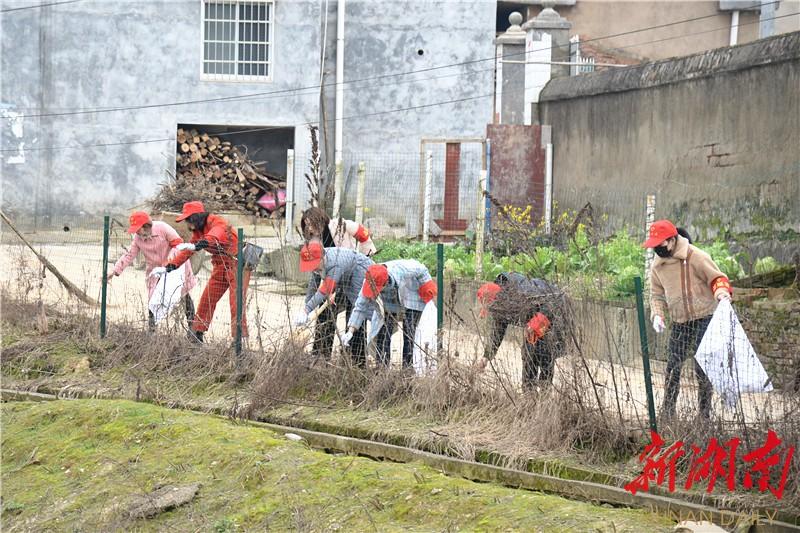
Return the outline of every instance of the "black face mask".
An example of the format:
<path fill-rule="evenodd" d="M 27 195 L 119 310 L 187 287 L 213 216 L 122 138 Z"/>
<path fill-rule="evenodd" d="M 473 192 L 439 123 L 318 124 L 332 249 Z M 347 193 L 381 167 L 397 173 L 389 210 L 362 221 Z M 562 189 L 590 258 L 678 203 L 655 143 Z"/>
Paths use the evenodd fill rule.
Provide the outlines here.
<path fill-rule="evenodd" d="M 663 245 L 662 246 L 658 246 L 653 248 L 655 253 L 660 257 L 663 258 L 668 258 L 672 256 L 672 252 L 667 249 L 667 246 Z"/>
<path fill-rule="evenodd" d="M 196 213 L 191 215 L 186 219 L 192 226 L 194 230 L 203 231 L 205 227 L 208 213 Z"/>

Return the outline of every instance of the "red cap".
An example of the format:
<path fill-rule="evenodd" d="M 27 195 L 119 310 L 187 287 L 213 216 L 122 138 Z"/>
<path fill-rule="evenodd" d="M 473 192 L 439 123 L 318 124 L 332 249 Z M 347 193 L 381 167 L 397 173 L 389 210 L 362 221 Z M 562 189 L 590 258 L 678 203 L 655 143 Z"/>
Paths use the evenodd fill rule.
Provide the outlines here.
<path fill-rule="evenodd" d="M 362 289 L 362 293 L 366 298 L 374 299 L 382 290 L 388 282 L 389 276 L 388 270 L 386 266 L 378 264 L 375 264 L 368 267 Z"/>
<path fill-rule="evenodd" d="M 324 253 L 324 249 L 321 243 L 317 242 L 312 242 L 303 246 L 300 251 L 300 272 L 311 272 L 317 269 L 321 262 Z"/>
<path fill-rule="evenodd" d="M 130 226 L 127 231 L 127 232 L 131 234 L 135 233 L 144 225 L 152 222 L 151 218 L 146 212 L 142 211 L 136 211 L 130 215 L 129 220 Z"/>
<path fill-rule="evenodd" d="M 498 284 L 489 282 L 484 284 L 478 289 L 477 294 L 478 299 L 482 306 L 480 313 L 481 319 L 487 315 L 487 307 L 492 304 L 502 289 Z"/>
<path fill-rule="evenodd" d="M 206 212 L 203 203 L 199 201 L 194 201 L 190 202 L 184 203 L 181 215 L 176 218 L 176 222 L 180 222 L 192 215 Z"/>
<path fill-rule="evenodd" d="M 668 220 L 660 220 L 655 222 L 650 226 L 649 237 L 643 244 L 642 246 L 646 248 L 653 248 L 658 246 L 668 239 L 678 235 L 677 229 L 673 223 Z"/>

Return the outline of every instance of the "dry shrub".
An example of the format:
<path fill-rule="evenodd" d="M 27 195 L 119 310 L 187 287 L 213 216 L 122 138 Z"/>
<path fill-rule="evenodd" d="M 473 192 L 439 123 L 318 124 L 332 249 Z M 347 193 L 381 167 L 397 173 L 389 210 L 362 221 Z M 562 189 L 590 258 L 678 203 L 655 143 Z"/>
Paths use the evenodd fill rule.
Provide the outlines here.
<path fill-rule="evenodd" d="M 349 406 L 364 410 L 390 409 L 398 415 L 441 426 L 448 437 L 449 452 L 473 460 L 477 449 L 491 449 L 507 456 L 509 464 L 524 465 L 535 452 L 545 450 L 560 452 L 576 449 L 607 461 L 629 456 L 636 451 L 628 427 L 611 422 L 592 397 L 586 399 L 585 392 L 592 387 L 585 378 L 574 382 L 542 387 L 539 391 L 520 392 L 510 383 L 490 383 L 470 367 L 454 362 L 453 358 L 442 356 L 436 373 L 419 377 L 408 369 L 357 368 L 346 358 L 324 361 L 306 353 L 303 345 L 288 340 L 272 353 L 264 356 L 253 381 L 249 416 L 282 403 L 309 402 L 331 406 Z M 409 444 L 428 448 L 441 446 L 441 435 L 409 435 Z"/>
<path fill-rule="evenodd" d="M 50 333 L 29 335 L 33 331 L 39 305 L 14 299 L 4 292 L 0 300 L 3 311 L 3 327 L 17 328 L 27 334 L 3 349 L 3 370 L 9 374 L 25 378 L 53 377 L 52 386 L 75 380 L 69 373 L 76 364 L 89 367 L 94 377 L 107 373 L 122 373 L 122 382 L 144 387 L 143 391 L 137 391 L 137 398 L 176 402 L 189 401 L 194 398 L 184 397 L 191 390 L 193 394 L 216 385 L 230 385 L 238 376 L 235 355 L 229 346 L 214 344 L 197 345 L 189 341 L 186 335 L 167 328 L 151 334 L 136 324 L 116 323 L 109 326 L 106 338 L 100 339 L 98 335 L 98 319 L 79 312 L 63 312 L 61 308 L 45 307 L 50 327 Z"/>

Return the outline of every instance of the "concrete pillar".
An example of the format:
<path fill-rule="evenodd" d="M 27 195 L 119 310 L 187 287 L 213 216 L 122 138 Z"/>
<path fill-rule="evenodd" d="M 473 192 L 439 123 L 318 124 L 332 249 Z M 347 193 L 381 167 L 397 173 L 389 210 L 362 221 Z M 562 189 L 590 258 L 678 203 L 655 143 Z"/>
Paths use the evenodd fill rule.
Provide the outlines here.
<path fill-rule="evenodd" d="M 510 28 L 496 39 L 496 86 L 495 93 L 494 124 L 523 124 L 524 120 L 525 62 L 525 48 L 526 32 L 520 27 L 524 17 L 518 12 L 514 12 L 509 16 Z"/>
<path fill-rule="evenodd" d="M 553 8 L 555 0 L 546 0 L 542 2 L 544 9 L 534 18 L 523 24 L 522 28 L 526 33 L 525 115 L 525 124 L 538 124 L 538 98 L 540 92 L 549 79 L 556 77 L 569 76 L 570 70 L 569 65 L 554 65 L 549 62 L 569 62 L 569 43 L 571 23 L 559 15 Z"/>
<path fill-rule="evenodd" d="M 556 12 L 553 8 L 555 1 L 551 0 L 542 2 L 544 8 L 536 17 L 526 22 L 522 27 L 533 41 L 541 41 L 543 34 L 549 34 L 551 39 L 551 61 L 569 62 L 569 43 L 571 23 Z M 551 65 L 552 77 L 569 76 L 570 72 L 568 65 Z"/>
<path fill-rule="evenodd" d="M 774 0 L 761 0 L 761 4 L 759 24 L 759 38 L 766 38 L 774 35 L 775 31 L 775 23 L 774 18 L 776 15 L 778 6 Z"/>

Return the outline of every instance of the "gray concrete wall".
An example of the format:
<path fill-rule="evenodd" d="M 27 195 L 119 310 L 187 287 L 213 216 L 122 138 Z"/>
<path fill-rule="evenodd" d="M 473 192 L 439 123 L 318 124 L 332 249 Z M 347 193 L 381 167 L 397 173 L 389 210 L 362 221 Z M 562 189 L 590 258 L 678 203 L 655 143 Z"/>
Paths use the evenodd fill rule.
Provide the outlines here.
<path fill-rule="evenodd" d="M 319 2 L 299 0 L 276 3 L 273 82 L 263 83 L 202 81 L 201 9 L 198 0 L 94 2 L 90 1 L 14 12 L 2 15 L 2 85 L 0 92 L 5 113 L 46 114 L 93 108 L 153 104 L 277 91 L 319 83 Z M 177 123 L 190 123 L 250 126 L 289 126 L 318 119 L 318 104 L 315 95 L 290 93 L 275 97 L 154 108 L 107 113 L 24 118 L 22 136 L 13 135 L 4 123 L 2 149 L 15 149 L 24 143 L 24 156 L 11 159 L 3 152 L 3 203 L 21 210 L 43 213 L 88 212 L 124 210 L 153 194 L 166 169 L 174 169 L 174 141 Z M 307 146 L 307 131 L 298 127 L 294 147 Z M 51 150 L 47 148 L 105 144 L 112 146 Z"/>
<path fill-rule="evenodd" d="M 598 213 L 609 213 L 612 228 L 628 223 L 642 228 L 644 221 L 644 200 L 647 193 L 657 194 L 657 217 L 670 217 L 694 230 L 696 235 L 707 239 L 723 228 L 738 232 L 800 230 L 800 90 L 800 33 L 794 33 L 731 48 L 725 48 L 687 57 L 551 81 L 541 94 L 544 123 L 553 125 L 554 161 L 554 197 L 560 207 L 579 208 L 590 200 Z"/>
<path fill-rule="evenodd" d="M 350 80 L 416 71 L 448 64 L 479 60 L 485 61 L 402 76 L 395 76 L 359 84 L 364 89 L 345 92 L 345 116 L 353 117 L 346 122 L 344 142 L 347 150 L 367 152 L 415 153 L 419 148 L 419 137 L 451 137 L 468 136 L 481 137 L 492 116 L 494 54 L 495 2 L 486 0 L 456 1 L 449 0 L 411 1 L 400 2 L 392 0 L 348 0 L 347 5 L 345 68 L 345 79 Z M 436 104 L 466 98 L 471 100 L 375 116 L 368 115 L 389 110 Z"/>
<path fill-rule="evenodd" d="M 353 81 L 346 85 L 344 107 L 344 156 L 347 175 L 344 208 L 352 212 L 355 203 L 357 162 L 365 161 L 368 166 L 366 197 L 371 216 L 382 216 L 394 222 L 403 222 L 407 211 L 419 209 L 419 146 L 421 137 L 483 137 L 486 125 L 492 121 L 494 81 L 495 2 L 490 0 L 410 0 L 402 2 L 391 0 L 348 0 L 346 5 L 345 38 L 345 81 Z M 326 74 L 327 142 L 323 142 L 333 161 L 335 59 L 336 49 L 336 8 L 332 0 L 328 18 Z M 477 174 L 471 159 L 464 162 L 464 183 L 461 188 L 464 203 L 472 207 Z M 445 65 L 485 59 L 474 63 L 400 76 L 393 75 Z M 440 175 L 435 179 L 434 203 L 440 202 L 436 184 L 443 179 L 443 162 Z M 463 147 L 461 159 L 466 160 L 472 148 Z M 381 77 L 361 83 L 353 80 Z M 405 111 L 383 112 L 418 107 Z M 431 105 L 465 99 L 460 102 Z"/>
<path fill-rule="evenodd" d="M 89 1 L 15 12 L 2 15 L 2 52 L 0 102 L 3 147 L 2 162 L 4 204 L 25 213 L 56 214 L 125 210 L 151 196 L 174 163 L 174 141 L 177 124 L 295 127 L 294 148 L 298 156 L 295 189 L 299 210 L 305 207 L 306 192 L 302 177 L 310 148 L 306 123 L 322 119 L 318 89 L 324 24 L 323 3 L 315 0 L 278 0 L 275 4 L 273 81 L 257 83 L 202 81 L 201 1 Z M 362 160 L 361 154 L 391 154 L 407 172 L 370 188 L 373 213 L 390 208 L 397 212 L 417 207 L 418 164 L 405 164 L 405 160 L 418 152 L 420 137 L 481 137 L 492 113 L 495 1 L 429 1 L 351 0 L 347 2 L 345 80 L 354 80 L 479 59 L 491 60 L 468 65 L 345 86 L 344 143 L 349 159 Z M 283 91 L 303 87 L 313 89 L 241 100 L 102 113 L 14 119 L 18 114 L 39 115 L 95 108 L 151 104 Z M 335 82 L 336 26 L 336 0 L 328 4 L 324 84 Z M 328 146 L 333 149 L 333 85 L 326 88 Z M 373 116 L 377 112 L 476 97 L 463 102 Z M 346 203 L 354 203 L 355 183 L 348 183 Z M 401 195 L 403 208 L 397 210 L 397 195 Z"/>

